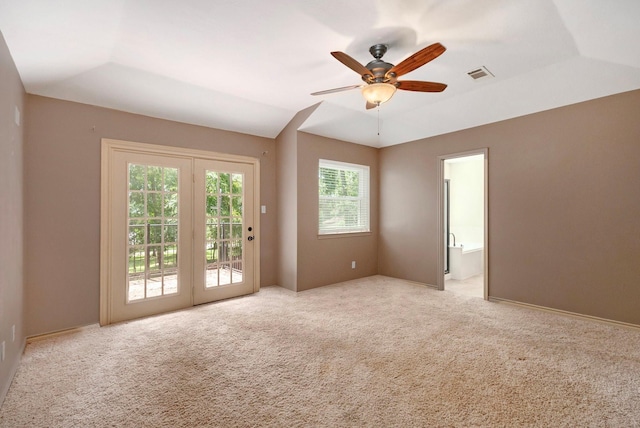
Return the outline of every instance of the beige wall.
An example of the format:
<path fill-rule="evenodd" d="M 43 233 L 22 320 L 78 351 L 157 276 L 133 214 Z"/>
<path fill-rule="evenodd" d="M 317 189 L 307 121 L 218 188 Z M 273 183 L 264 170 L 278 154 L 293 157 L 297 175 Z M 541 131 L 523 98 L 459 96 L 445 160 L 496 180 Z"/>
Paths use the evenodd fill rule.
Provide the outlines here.
<path fill-rule="evenodd" d="M 277 152 L 278 226 L 279 237 L 278 250 L 278 285 L 294 291 L 297 289 L 297 250 L 298 246 L 297 237 L 297 226 L 298 222 L 297 203 L 297 129 L 315 109 L 316 105 L 298 113 L 281 132 L 276 138 Z"/>
<path fill-rule="evenodd" d="M 25 341 L 23 258 L 23 159 L 25 91 L 3 37 L 0 32 L 0 343 L 5 341 L 5 360 L 0 363 L 0 406 L 4 398 L 14 373 L 17 368 Z M 15 111 L 16 107 L 20 115 L 19 126 L 15 120 Z M 12 332 L 12 326 L 16 329 L 15 341 Z"/>
<path fill-rule="evenodd" d="M 640 90 L 617 95 L 445 135 L 383 149 L 380 154 L 381 200 L 379 249 L 381 274 L 435 285 L 437 281 L 437 256 L 440 243 L 437 225 L 438 156 L 489 147 L 489 293 L 491 297 L 506 299 L 640 325 L 640 192 Z"/>
<path fill-rule="evenodd" d="M 267 213 L 261 215 L 261 286 L 276 284 L 277 239 L 275 145 L 275 140 L 157 119 L 75 103 L 34 96 L 28 96 L 28 121 L 25 151 L 26 272 L 28 336 L 98 322 L 99 316 L 100 145 L 101 138 L 106 138 L 192 148 L 257 157 L 261 164 L 261 204 L 267 205 Z"/>
<path fill-rule="evenodd" d="M 297 166 L 298 187 L 297 191 L 298 205 L 298 256 L 297 290 L 300 291 L 338 282 L 374 275 L 378 272 L 377 252 L 378 230 L 378 150 L 371 147 L 334 140 L 302 132 L 298 132 L 298 162 Z M 327 159 L 370 166 L 371 233 L 365 236 L 342 236 L 334 238 L 318 238 L 318 167 L 319 159 Z M 351 268 L 351 261 L 356 261 L 356 269 Z"/>
<path fill-rule="evenodd" d="M 278 285 L 296 291 L 301 291 L 338 282 L 377 274 L 378 171 L 377 162 L 377 149 L 369 147 L 321 137 L 297 131 L 299 127 L 318 106 L 314 105 L 298 113 L 276 139 L 277 145 L 279 248 Z M 318 162 L 320 158 L 369 165 L 371 173 L 371 234 L 364 236 L 345 236 L 330 238 L 318 238 Z M 351 269 L 351 261 L 356 261 L 356 269 Z"/>

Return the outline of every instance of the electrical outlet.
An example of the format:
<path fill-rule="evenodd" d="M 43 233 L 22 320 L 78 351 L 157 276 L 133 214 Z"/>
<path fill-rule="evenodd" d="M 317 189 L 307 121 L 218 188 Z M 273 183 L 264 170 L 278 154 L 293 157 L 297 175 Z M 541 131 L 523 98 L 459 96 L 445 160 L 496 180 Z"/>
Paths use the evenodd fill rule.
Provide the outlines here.
<path fill-rule="evenodd" d="M 0 361 L 4 361 L 5 359 L 5 341 L 2 341 L 0 356 Z"/>
<path fill-rule="evenodd" d="M 14 324 L 12 327 L 12 342 L 16 341 L 15 340 L 15 335 L 16 329 Z"/>
<path fill-rule="evenodd" d="M 356 267 L 356 261 L 352 261 L 351 266 L 352 269 L 355 269 Z"/>

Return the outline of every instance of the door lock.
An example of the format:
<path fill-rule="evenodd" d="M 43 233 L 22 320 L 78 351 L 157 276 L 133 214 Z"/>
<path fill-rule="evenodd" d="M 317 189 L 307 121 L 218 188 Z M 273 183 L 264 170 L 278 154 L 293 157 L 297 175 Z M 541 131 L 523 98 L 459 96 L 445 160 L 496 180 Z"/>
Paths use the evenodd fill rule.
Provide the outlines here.
<path fill-rule="evenodd" d="M 248 240 L 251 241 L 255 240 L 254 239 L 254 236 L 248 236 Z"/>

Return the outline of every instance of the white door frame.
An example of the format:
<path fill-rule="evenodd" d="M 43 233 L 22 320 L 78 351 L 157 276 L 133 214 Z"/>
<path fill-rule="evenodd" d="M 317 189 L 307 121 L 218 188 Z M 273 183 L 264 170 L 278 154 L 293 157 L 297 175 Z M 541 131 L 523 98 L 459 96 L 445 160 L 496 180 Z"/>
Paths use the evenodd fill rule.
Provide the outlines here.
<path fill-rule="evenodd" d="M 442 240 L 444 233 L 444 200 L 445 160 L 476 155 L 484 155 L 484 267 L 484 293 L 483 291 L 485 301 L 489 299 L 489 250 L 490 246 L 489 237 L 489 191 L 488 158 L 489 152 L 488 148 L 483 148 L 474 150 L 445 155 L 438 157 L 439 174 L 438 185 L 438 266 L 437 289 L 444 290 L 445 277 L 444 268 L 444 246 Z"/>
<path fill-rule="evenodd" d="M 260 283 L 260 164 L 258 159 L 252 157 L 219 153 L 202 150 L 125 141 L 106 139 L 102 139 L 101 148 L 101 210 L 100 233 L 100 325 L 107 325 L 111 323 L 111 299 L 109 286 L 110 282 L 110 254 L 112 247 L 109 231 L 112 223 L 111 212 L 112 195 L 110 191 L 110 186 L 114 153 L 120 151 L 136 153 L 185 157 L 186 156 L 196 159 L 218 160 L 222 161 L 247 163 L 252 165 L 254 169 L 254 241 L 254 257 L 253 274 L 254 292 L 259 291 Z"/>

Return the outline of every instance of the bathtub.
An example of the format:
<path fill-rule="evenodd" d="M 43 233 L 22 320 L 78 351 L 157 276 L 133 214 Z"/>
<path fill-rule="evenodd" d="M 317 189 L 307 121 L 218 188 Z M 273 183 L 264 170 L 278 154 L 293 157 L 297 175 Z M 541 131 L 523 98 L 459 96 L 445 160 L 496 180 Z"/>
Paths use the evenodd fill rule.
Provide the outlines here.
<path fill-rule="evenodd" d="M 483 273 L 484 269 L 484 251 L 483 244 L 479 243 L 457 243 L 457 246 L 449 246 L 449 270 L 451 275 L 451 279 L 458 280 L 463 280 L 479 274 Z"/>

